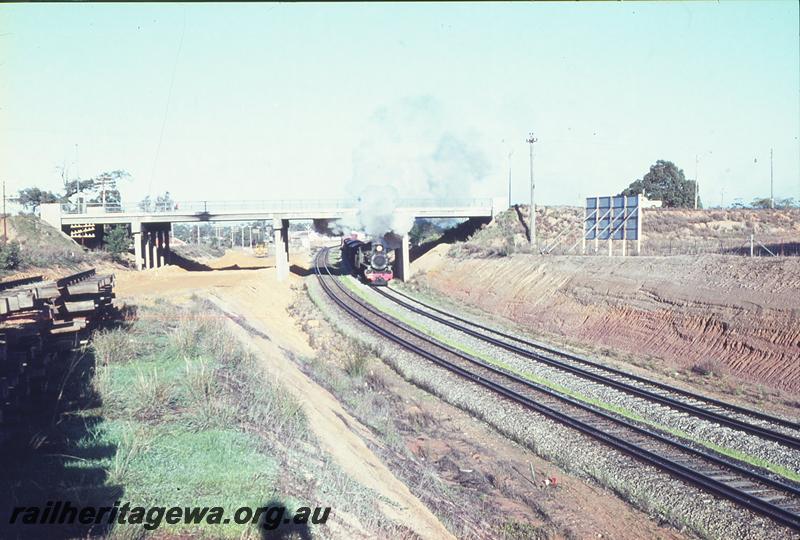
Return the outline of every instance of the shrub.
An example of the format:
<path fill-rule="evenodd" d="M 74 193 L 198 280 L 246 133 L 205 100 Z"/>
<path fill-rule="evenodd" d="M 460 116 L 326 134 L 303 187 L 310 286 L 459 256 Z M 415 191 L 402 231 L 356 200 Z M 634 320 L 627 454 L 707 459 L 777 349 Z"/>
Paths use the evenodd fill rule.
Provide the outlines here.
<path fill-rule="evenodd" d="M 123 254 L 128 252 L 131 244 L 131 240 L 127 230 L 127 226 L 123 225 L 117 225 L 112 227 L 109 233 L 106 237 L 106 241 L 107 249 L 111 256 L 112 260 L 121 263 Z"/>
<path fill-rule="evenodd" d="M 170 382 L 164 381 L 163 377 L 159 375 L 158 370 L 154 368 L 151 372 L 139 370 L 131 388 L 131 399 L 135 415 L 142 420 L 156 420 L 170 409 L 174 399 L 173 392 L 173 386 Z"/>
<path fill-rule="evenodd" d="M 131 336 L 129 332 L 119 328 L 104 330 L 96 332 L 92 339 L 92 346 L 97 362 L 106 365 L 116 363 L 126 363 L 136 358 L 138 351 L 138 345 L 135 339 Z"/>
<path fill-rule="evenodd" d="M 344 368 L 348 375 L 352 377 L 362 377 L 366 372 L 367 366 L 370 354 L 370 350 L 369 346 L 355 340 L 351 340 L 343 352 L 343 358 Z"/>
<path fill-rule="evenodd" d="M 0 268 L 2 269 L 9 270 L 16 269 L 19 265 L 21 261 L 20 252 L 20 243 L 15 241 L 0 243 Z"/>
<path fill-rule="evenodd" d="M 727 366 L 722 361 L 714 359 L 703 359 L 693 364 L 691 368 L 691 372 L 704 376 L 713 375 L 720 376 L 727 373 Z"/>

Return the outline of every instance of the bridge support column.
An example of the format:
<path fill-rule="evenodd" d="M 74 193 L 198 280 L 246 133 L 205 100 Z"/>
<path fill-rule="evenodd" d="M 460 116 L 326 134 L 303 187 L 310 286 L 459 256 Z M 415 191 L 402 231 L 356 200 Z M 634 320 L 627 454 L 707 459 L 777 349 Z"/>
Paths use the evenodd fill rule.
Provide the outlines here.
<path fill-rule="evenodd" d="M 171 232 L 171 224 L 168 229 L 164 231 L 164 264 L 168 265 L 171 264 L 170 240 Z"/>
<path fill-rule="evenodd" d="M 277 275 L 278 281 L 283 281 L 288 277 L 289 271 L 288 253 L 289 251 L 289 220 L 273 218 L 273 225 L 275 249 L 275 256 Z"/>
<path fill-rule="evenodd" d="M 395 261 L 396 277 L 402 281 L 408 281 L 411 277 L 411 270 L 409 250 L 409 237 L 407 234 L 401 237 L 401 247 L 395 250 Z"/>
<path fill-rule="evenodd" d="M 154 234 L 155 234 L 155 244 L 156 248 L 155 253 L 155 258 L 154 265 L 156 268 L 160 268 L 164 266 L 163 234 L 163 230 L 156 230 Z"/>
<path fill-rule="evenodd" d="M 151 254 L 152 246 L 151 235 L 151 231 L 146 231 L 143 233 L 144 239 L 144 269 L 151 269 L 152 252 Z"/>
<path fill-rule="evenodd" d="M 142 270 L 143 265 L 142 250 L 142 245 L 143 241 L 142 236 L 142 228 L 141 223 L 133 222 L 131 225 L 131 230 L 133 239 L 134 255 L 134 263 L 136 270 Z"/>

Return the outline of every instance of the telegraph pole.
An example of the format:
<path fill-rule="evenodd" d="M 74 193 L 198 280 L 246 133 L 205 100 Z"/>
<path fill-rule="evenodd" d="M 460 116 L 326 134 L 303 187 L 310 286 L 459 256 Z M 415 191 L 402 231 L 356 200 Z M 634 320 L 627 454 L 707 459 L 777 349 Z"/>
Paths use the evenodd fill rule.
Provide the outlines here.
<path fill-rule="evenodd" d="M 512 205 L 512 177 L 511 156 L 514 154 L 512 149 L 508 154 L 508 203 L 509 209 Z"/>
<path fill-rule="evenodd" d="M 773 188 L 774 184 L 773 183 L 773 150 L 771 147 L 770 152 L 770 208 L 774 210 L 774 192 Z"/>
<path fill-rule="evenodd" d="M 536 245 L 536 225 L 535 202 L 535 187 L 533 167 L 533 144 L 539 140 L 533 136 L 535 135 L 531 131 L 526 141 L 529 145 L 530 151 L 530 211 L 531 215 L 530 220 L 530 244 L 534 246 Z"/>

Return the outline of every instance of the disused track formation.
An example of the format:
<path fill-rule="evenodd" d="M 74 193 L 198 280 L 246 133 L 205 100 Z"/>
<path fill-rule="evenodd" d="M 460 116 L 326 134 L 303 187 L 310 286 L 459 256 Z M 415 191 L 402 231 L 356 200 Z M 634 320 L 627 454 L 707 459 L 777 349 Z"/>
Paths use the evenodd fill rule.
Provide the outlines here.
<path fill-rule="evenodd" d="M 578 376 L 719 424 L 777 442 L 791 448 L 800 449 L 800 438 L 786 430 L 800 431 L 800 424 L 793 421 L 773 416 L 687 391 L 677 387 L 621 371 L 599 363 L 506 333 L 452 314 L 411 297 L 395 289 L 390 293 L 377 289 L 380 294 L 406 309 L 488 343 L 523 357 L 573 374 Z"/>
<path fill-rule="evenodd" d="M 383 313 L 347 290 L 331 272 L 328 263 L 328 249 L 322 249 L 315 258 L 315 269 L 321 288 L 336 305 L 381 336 L 453 373 L 457 374 L 531 410 L 572 428 L 648 464 L 712 493 L 730 500 L 796 530 L 800 530 L 800 491 L 798 487 L 705 452 L 592 407 L 496 367 L 444 344 Z"/>
<path fill-rule="evenodd" d="M 37 404 L 47 391 L 48 380 L 52 378 L 54 364 L 60 353 L 69 352 L 85 342 L 89 331 L 109 316 L 113 298 L 114 275 L 97 275 L 93 268 L 54 280 L 43 280 L 41 275 L 0 283 L 0 425 L 7 426 L 23 422 L 29 415 L 37 413 Z"/>

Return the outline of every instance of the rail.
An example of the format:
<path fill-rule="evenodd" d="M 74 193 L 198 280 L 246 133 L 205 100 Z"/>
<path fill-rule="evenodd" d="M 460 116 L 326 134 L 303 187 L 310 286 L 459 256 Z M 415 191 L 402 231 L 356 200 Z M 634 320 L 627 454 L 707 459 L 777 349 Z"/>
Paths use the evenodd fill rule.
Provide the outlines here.
<path fill-rule="evenodd" d="M 678 449 L 685 454 L 701 458 L 705 464 L 710 463 L 772 487 L 797 496 L 798 489 L 703 452 L 659 434 L 647 430 L 547 389 L 437 342 L 426 335 L 415 332 L 402 323 L 384 314 L 347 291 L 331 273 L 327 261 L 328 247 L 318 253 L 314 261 L 315 269 L 320 285 L 334 303 L 366 326 L 380 335 L 452 372 L 457 374 L 530 409 L 577 430 L 612 447 L 706 490 L 733 501 L 796 530 L 800 530 L 800 515 L 793 511 L 772 503 L 736 486 L 713 477 L 700 466 L 689 467 L 683 462 L 669 457 L 619 436 L 614 429 L 601 429 L 586 420 L 566 413 L 542 402 L 520 393 L 507 384 L 501 384 L 471 369 L 467 369 L 402 337 L 404 332 L 458 358 L 462 358 L 480 370 L 499 375 L 516 384 L 531 388 L 545 396 L 568 403 L 605 421 L 611 422 L 672 448 Z M 347 301 L 339 297 L 328 284 L 328 280 L 332 281 Z M 366 311 L 367 315 L 355 309 L 356 305 Z"/>
<path fill-rule="evenodd" d="M 429 313 L 378 289 L 380 294 L 404 308 L 459 331 L 513 353 L 599 383 L 616 388 L 624 392 L 674 408 L 722 425 L 775 441 L 796 449 L 800 449 L 800 438 L 759 426 L 710 410 L 708 406 L 702 407 L 632 385 L 624 380 L 630 380 L 695 400 L 716 407 L 795 430 L 800 430 L 800 424 L 678 388 L 670 385 L 621 371 L 575 355 L 565 353 L 471 321 L 422 302 L 392 288 L 394 294 L 407 299 L 444 316 L 439 316 Z M 538 353 L 490 336 L 486 332 L 526 346 L 544 351 L 557 357 L 551 358 Z M 567 359 L 584 367 L 577 367 L 557 358 Z M 596 372 L 599 371 L 609 373 L 619 378 L 614 378 Z M 464 324 L 457 324 L 443 317 L 447 317 Z M 480 331 L 473 330 L 463 325 L 468 325 Z"/>

